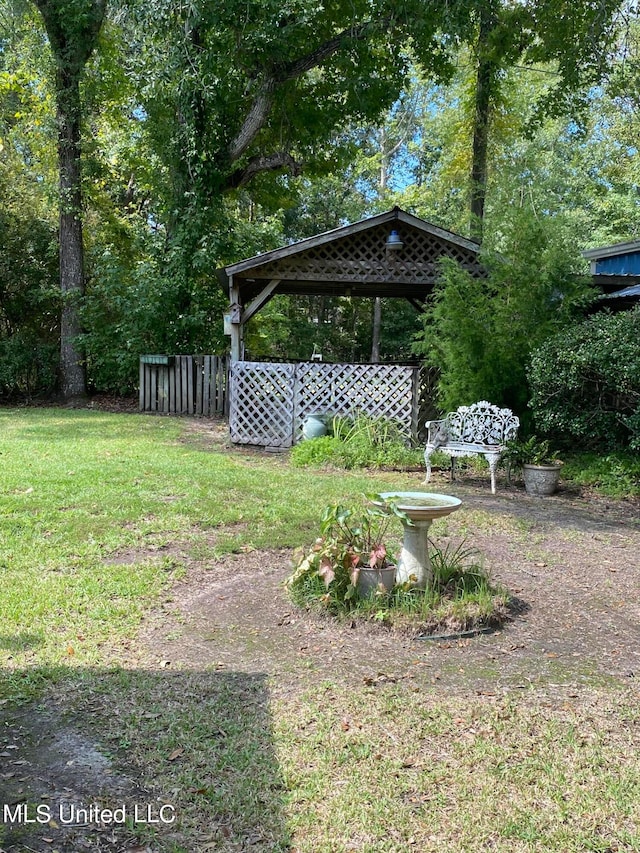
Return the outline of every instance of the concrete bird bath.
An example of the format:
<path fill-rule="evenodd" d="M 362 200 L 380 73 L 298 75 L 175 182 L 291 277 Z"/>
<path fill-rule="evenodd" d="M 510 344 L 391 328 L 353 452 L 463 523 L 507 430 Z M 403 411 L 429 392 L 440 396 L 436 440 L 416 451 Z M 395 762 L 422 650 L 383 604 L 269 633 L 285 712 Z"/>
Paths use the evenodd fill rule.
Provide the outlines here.
<path fill-rule="evenodd" d="M 424 492 L 386 492 L 380 494 L 381 501 L 373 500 L 374 504 L 383 507 L 388 502 L 393 502 L 407 517 L 412 524 L 404 523 L 404 536 L 402 550 L 399 559 L 395 579 L 398 584 L 409 582 L 415 587 L 424 589 L 431 578 L 431 568 L 428 550 L 428 531 L 433 519 L 445 516 L 457 510 L 461 505 L 461 501 L 453 496 Z"/>

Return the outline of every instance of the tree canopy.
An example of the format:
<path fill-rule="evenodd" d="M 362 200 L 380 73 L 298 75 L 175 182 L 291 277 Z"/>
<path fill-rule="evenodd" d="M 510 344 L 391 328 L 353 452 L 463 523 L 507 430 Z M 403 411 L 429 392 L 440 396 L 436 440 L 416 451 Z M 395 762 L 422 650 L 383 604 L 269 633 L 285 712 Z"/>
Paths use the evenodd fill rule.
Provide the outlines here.
<path fill-rule="evenodd" d="M 21 350 L 26 335 L 42 353 L 59 337 L 73 345 L 68 362 L 87 371 L 91 389 L 128 390 L 134 384 L 140 351 L 223 351 L 221 316 L 226 300 L 214 271 L 217 267 L 397 204 L 448 228 L 468 235 L 481 212 L 488 251 L 506 248 L 514 207 L 542 225 L 548 218 L 559 235 L 571 235 L 576 247 L 634 236 L 638 227 L 638 96 L 637 25 L 633 11 L 609 0 L 474 0 L 291 2 L 178 3 L 173 0 L 33 0 L 33 5 L 1 0 L 0 94 L 2 191 L 8 200 L 4 252 L 25 275 L 7 274 L 0 288 L 9 321 L 0 324 L 0 344 Z M 310 333 L 325 328 L 323 345 L 337 358 L 366 358 L 371 350 L 371 305 L 280 300 L 256 318 L 252 340 L 264 355 L 306 353 Z M 382 358 L 407 357 L 417 326 L 401 305 L 383 304 L 380 349 Z M 5 395 L 26 387 L 17 367 L 0 388 Z M 56 275 L 50 250 L 57 233 L 62 264 Z M 79 387 L 77 378 L 61 387 L 68 394 Z M 43 373 L 41 390 L 52 386 Z"/>

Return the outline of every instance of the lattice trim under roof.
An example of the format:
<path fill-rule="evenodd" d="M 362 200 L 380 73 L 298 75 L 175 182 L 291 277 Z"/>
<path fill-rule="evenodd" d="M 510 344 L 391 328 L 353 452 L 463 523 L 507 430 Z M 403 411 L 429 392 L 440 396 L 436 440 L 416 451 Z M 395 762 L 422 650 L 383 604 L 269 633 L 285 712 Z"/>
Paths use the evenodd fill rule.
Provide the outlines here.
<path fill-rule="evenodd" d="M 262 292 L 267 282 L 274 282 L 274 293 L 404 297 L 417 305 L 425 300 L 438 277 L 438 261 L 444 257 L 453 258 L 477 278 L 485 274 L 478 260 L 480 245 L 474 241 L 433 225 L 398 208 L 389 211 L 229 266 L 219 272 L 224 284 L 235 283 L 239 289 L 239 301 L 245 305 Z M 403 243 L 402 249 L 396 251 L 387 249 L 387 239 L 392 229 L 397 231 Z"/>
<path fill-rule="evenodd" d="M 383 283 L 398 281 L 415 284 L 433 284 L 436 279 L 439 260 L 444 257 L 452 258 L 475 274 L 480 274 L 481 269 L 477 259 L 477 252 L 471 252 L 467 248 L 404 224 L 397 229 L 404 244 L 401 252 L 388 251 L 385 246 L 389 228 L 385 226 L 380 226 L 310 248 L 301 253 L 281 257 L 236 275 L 236 279 L 279 279 L 283 281 L 325 281 L 349 283 Z"/>

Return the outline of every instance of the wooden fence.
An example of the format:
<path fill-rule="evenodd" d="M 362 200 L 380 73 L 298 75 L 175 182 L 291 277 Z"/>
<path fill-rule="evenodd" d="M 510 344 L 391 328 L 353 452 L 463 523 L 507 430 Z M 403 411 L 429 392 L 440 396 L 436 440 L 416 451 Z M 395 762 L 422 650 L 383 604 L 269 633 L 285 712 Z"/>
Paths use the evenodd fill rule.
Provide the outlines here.
<path fill-rule="evenodd" d="M 181 415 L 198 415 L 208 417 L 224 416 L 228 414 L 229 400 L 229 366 L 227 357 L 210 355 L 187 356 L 142 355 L 140 359 L 139 411 Z"/>

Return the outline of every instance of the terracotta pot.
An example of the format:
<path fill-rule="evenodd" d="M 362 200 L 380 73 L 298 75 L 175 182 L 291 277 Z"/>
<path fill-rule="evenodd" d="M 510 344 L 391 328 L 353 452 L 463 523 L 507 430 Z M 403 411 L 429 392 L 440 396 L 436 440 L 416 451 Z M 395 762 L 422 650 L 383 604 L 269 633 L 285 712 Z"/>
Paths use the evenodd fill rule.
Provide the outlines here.
<path fill-rule="evenodd" d="M 525 487 L 527 493 L 535 496 L 546 496 L 554 494 L 557 491 L 561 467 L 559 464 L 545 465 L 535 465 L 525 464 L 523 467 L 523 475 Z"/>

